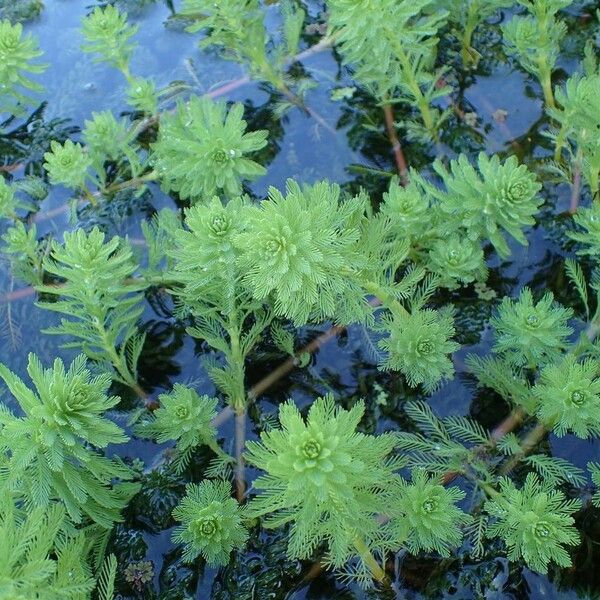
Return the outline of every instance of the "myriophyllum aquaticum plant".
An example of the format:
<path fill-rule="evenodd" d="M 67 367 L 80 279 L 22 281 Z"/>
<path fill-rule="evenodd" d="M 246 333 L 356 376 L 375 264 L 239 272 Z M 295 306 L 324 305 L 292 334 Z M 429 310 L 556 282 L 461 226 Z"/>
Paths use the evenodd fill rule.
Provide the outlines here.
<path fill-rule="evenodd" d="M 433 161 L 431 171 L 408 169 L 401 179 L 393 177 L 381 198 L 324 180 L 306 186 L 293 179 L 265 194 L 247 186 L 267 172 L 259 154 L 269 143 L 266 130 L 249 131 L 244 107 L 190 94 L 191 86 L 176 84 L 163 88 L 131 71 L 137 28 L 112 5 L 91 10 L 83 21 L 83 50 L 125 74 L 128 118 L 97 108 L 84 123 L 80 137 L 57 136 L 42 147 L 45 174 L 22 179 L 8 164 L 0 181 L 0 217 L 10 225 L 2 237 L 16 273 L 45 295 L 38 305 L 59 313 L 62 320 L 48 330 L 82 353 L 69 367 L 57 359 L 49 369 L 32 354 L 28 366 L 31 385 L 2 365 L 0 375 L 10 393 L 1 408 L 0 586 L 15 598 L 88 598 L 95 583 L 100 600 L 112 598 L 117 568 L 115 557 L 100 565 L 110 532 L 147 474 L 109 455 L 129 437 L 110 417 L 120 401 L 108 391 L 113 381 L 127 386 L 146 402 L 134 416 L 136 434 L 168 445 L 160 473 L 183 492 L 183 478 L 193 479 L 172 515 L 177 524 L 172 536 L 184 561 L 226 566 L 260 527 L 282 527 L 289 559 L 318 561 L 362 585 L 389 585 L 390 559 L 398 550 L 447 557 L 459 551 L 476 561 L 497 537 L 509 558 L 539 572 L 572 565 L 568 551 L 580 543 L 573 516 L 583 503 L 557 488 L 568 483 L 573 497 L 587 483 L 584 470 L 536 445 L 551 433 L 589 439 L 600 436 L 600 354 L 596 342 L 599 277 L 585 278 L 600 253 L 600 214 L 595 206 L 578 210 L 570 236 L 584 260 L 565 262 L 565 272 L 581 302 L 584 327 L 572 323 L 575 311 L 527 288 L 515 297 L 499 300 L 491 318 L 492 350 L 488 356 L 468 357 L 465 363 L 479 386 L 493 390 L 510 406 L 512 423 L 526 422 L 526 437 L 486 429 L 475 420 L 458 416 L 437 417 L 425 398 L 454 375 L 453 354 L 460 349 L 455 307 L 443 305 L 465 291 L 479 294 L 497 257 L 507 259 L 513 242 L 524 245 L 542 203 L 541 185 L 532 169 L 513 156 L 463 155 Z M 334 43 L 355 81 L 386 107 L 398 102 L 403 112 L 399 124 L 411 143 L 439 141 L 441 126 L 463 110 L 448 97 L 452 51 L 439 41 L 449 25 L 460 27 L 463 61 L 476 63 L 471 34 L 484 20 L 515 2 L 467 0 L 398 2 L 329 0 L 329 43 Z M 281 349 L 297 367 L 310 364 L 302 327 L 328 327 L 330 323 L 364 329 L 381 371 L 399 371 L 399 399 L 410 386 L 422 399 L 398 404 L 409 430 L 370 433 L 371 399 L 318 397 L 304 413 L 290 400 L 279 407 L 280 427 L 261 417 L 262 436 L 245 444 L 247 407 L 260 396 L 248 366 L 265 352 Z M 567 0 L 519 1 L 529 14 L 515 16 L 503 27 L 506 50 L 542 82 L 548 113 L 558 128 L 550 134 L 557 160 L 570 159 L 595 196 L 600 170 L 596 140 L 598 69 L 589 45 L 580 73 L 569 78 L 553 100 L 551 78 L 565 29 L 558 12 L 570 4 Z M 308 78 L 289 69 L 301 45 L 306 13 L 289 2 L 280 3 L 280 27 L 267 28 L 261 3 L 188 0 L 181 6 L 189 31 L 205 33 L 201 43 L 244 65 L 247 74 L 276 88 L 281 104 L 303 106 Z M 127 241 L 85 224 L 58 240 L 41 242 L 31 216 L 52 186 L 65 186 L 72 194 L 73 216 L 81 207 L 105 228 L 105 219 L 94 211 L 148 194 L 151 181 L 175 196 L 179 209 L 164 208 L 143 226 L 139 253 Z M 137 371 L 146 342 L 141 328 L 146 295 L 194 338 L 213 389 L 177 384 L 149 402 Z M 29 100 L 23 91 L 38 89 L 30 77 L 41 71 L 36 43 L 18 25 L 0 22 L 0 109 L 14 119 Z M 233 408 L 236 415 L 235 459 L 221 447 L 216 428 Z M 244 460 L 260 471 L 252 486 L 246 490 Z M 600 466 L 589 463 L 592 484 L 600 486 Z M 234 461 L 236 499 L 229 479 Z M 512 481 L 517 463 L 526 474 Z M 597 492 L 588 495 L 589 502 L 600 505 Z M 212 461 L 204 471 L 198 456 Z M 390 401 L 386 389 L 376 402 Z"/>

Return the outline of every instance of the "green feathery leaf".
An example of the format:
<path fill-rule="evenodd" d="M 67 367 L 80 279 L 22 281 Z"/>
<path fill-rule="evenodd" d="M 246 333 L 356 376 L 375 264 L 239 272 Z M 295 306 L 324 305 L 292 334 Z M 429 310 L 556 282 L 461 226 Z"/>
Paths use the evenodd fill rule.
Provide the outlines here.
<path fill-rule="evenodd" d="M 198 484 L 188 484 L 184 498 L 173 512 L 173 517 L 182 524 L 174 529 L 173 542 L 185 544 L 183 559 L 190 562 L 201 556 L 211 565 L 223 565 L 228 563 L 232 550 L 240 548 L 245 544 L 248 534 L 242 523 L 243 513 L 236 500 L 231 497 L 230 483 L 222 481 L 218 482 L 206 480 Z"/>
<path fill-rule="evenodd" d="M 518 489 L 510 479 L 503 477 L 500 481 L 500 492 L 485 503 L 484 509 L 495 521 L 488 527 L 488 537 L 502 537 L 508 549 L 508 559 L 513 560 L 523 559 L 531 569 L 541 573 L 547 573 L 549 563 L 553 562 L 562 567 L 570 567 L 572 562 L 564 546 L 574 546 L 579 544 L 580 538 L 571 515 L 581 506 L 580 501 L 575 499 L 567 500 L 562 492 L 554 490 L 547 484 L 541 482 L 535 474 L 529 474 L 522 488 Z"/>

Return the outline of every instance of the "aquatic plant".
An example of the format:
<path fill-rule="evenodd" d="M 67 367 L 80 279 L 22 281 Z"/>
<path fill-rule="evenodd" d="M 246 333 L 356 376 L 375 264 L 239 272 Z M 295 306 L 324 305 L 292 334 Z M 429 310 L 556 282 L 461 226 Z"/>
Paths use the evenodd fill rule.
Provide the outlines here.
<path fill-rule="evenodd" d="M 597 378 L 599 371 L 597 362 L 591 358 L 578 363 L 573 356 L 569 356 L 562 362 L 548 365 L 542 370 L 538 381 L 532 391 L 538 402 L 537 417 L 560 437 L 570 431 L 579 437 L 586 438 L 600 435 L 600 382 Z"/>
<path fill-rule="evenodd" d="M 184 544 L 183 558 L 187 561 L 192 561 L 201 555 L 211 565 L 227 564 L 232 550 L 242 547 L 246 541 L 248 534 L 242 522 L 242 511 L 237 502 L 230 495 L 231 489 L 229 483 L 224 481 L 217 482 L 206 480 L 197 485 L 189 484 L 186 489 L 186 494 L 173 513 L 174 518 L 182 523 L 174 529 L 173 541 Z"/>
<path fill-rule="evenodd" d="M 522 488 L 518 489 L 509 478 L 500 479 L 500 492 L 495 493 L 485 504 L 485 510 L 495 519 L 488 529 L 488 535 L 501 538 L 507 546 L 509 559 L 514 560 L 522 557 L 535 571 L 546 573 L 550 562 L 566 567 L 572 564 L 565 546 L 573 546 L 579 544 L 579 535 L 575 527 L 572 515 L 580 506 L 579 500 L 565 498 L 564 494 L 542 483 L 536 475 L 529 473 Z"/>
<path fill-rule="evenodd" d="M 572 0 L 517 0 L 529 13 L 525 16 L 514 16 L 502 29 L 506 49 L 509 54 L 515 56 L 523 68 L 538 78 L 542 86 L 545 102 L 548 107 L 555 108 L 555 102 L 553 94 L 551 76 L 560 52 L 560 44 L 568 31 L 563 21 L 556 18 L 559 11 L 572 4 Z"/>
<path fill-rule="evenodd" d="M 85 39 L 82 49 L 86 52 L 97 55 L 93 59 L 97 62 L 106 62 L 129 74 L 128 64 L 135 45 L 130 39 L 136 33 L 138 28 L 129 24 L 127 20 L 127 13 L 122 13 L 114 6 L 109 4 L 103 8 L 97 6 L 82 22 L 82 32 Z"/>
<path fill-rule="evenodd" d="M 0 470 L 1 596 L 108 600 L 120 592 L 188 597 L 219 567 L 227 568 L 214 579 L 234 597 L 261 594 L 282 580 L 293 581 L 312 560 L 334 570 L 343 582 L 371 588 L 372 596 L 397 592 L 391 564 L 399 552 L 426 555 L 441 569 L 460 563 L 488 569 L 499 555 L 539 573 L 571 566 L 569 551 L 594 532 L 575 522 L 575 511 L 600 506 L 600 465 L 591 461 L 586 471 L 553 452 L 550 435 L 593 440 L 600 435 L 599 323 L 598 207 L 577 207 L 597 195 L 600 166 L 597 138 L 598 60 L 589 40 L 579 67 L 553 95 L 552 77 L 571 14 L 567 0 L 417 0 L 413 2 L 329 0 L 323 15 L 290 0 L 275 3 L 187 0 L 172 9 L 169 24 L 200 35 L 200 45 L 242 65 L 242 77 L 200 95 L 208 82 L 191 61 L 184 62 L 191 79 L 161 86 L 151 75 L 132 72 L 137 26 L 111 1 L 91 9 L 82 22 L 83 50 L 122 72 L 124 111 L 97 105 L 80 130 L 44 121 L 44 106 L 24 120 L 25 91 L 38 89 L 31 76 L 41 72 L 37 43 L 18 26 L 0 23 L 1 140 L 0 216 L 9 272 L 35 286 L 41 307 L 59 313 L 60 322 L 45 330 L 81 353 L 69 366 L 57 358 L 49 369 L 30 354 L 28 383 L 2 364 L 0 376 L 9 392 L 0 406 Z M 497 27 L 486 20 L 513 6 L 516 14 L 502 28 L 505 50 L 543 85 L 547 116 L 524 136 L 517 136 L 501 110 L 492 113 L 493 125 L 467 91 L 472 79 L 493 76 Z M 315 134 L 306 150 L 318 156 L 347 132 L 352 151 L 370 163 L 351 165 L 360 178 L 336 184 L 297 164 L 291 142 L 284 160 L 296 176 L 269 190 L 249 185 L 267 172 L 285 109 L 296 106 L 299 127 Z M 525 278 L 505 269 L 514 243 L 525 245 L 542 207 L 542 171 L 572 184 L 573 228 L 543 209 L 543 227 L 555 244 L 580 255 Z M 489 429 L 473 417 L 436 413 L 435 400 L 455 388 L 444 386 L 462 360 L 461 343 L 475 344 L 489 323 L 489 336 L 465 362 L 464 380 L 480 387 Z M 308 92 L 332 75 L 306 58 L 331 45 L 343 87 L 331 94 L 342 115 L 335 128 L 307 104 Z M 384 373 L 366 370 L 350 382 L 310 356 L 346 327 L 346 354 L 359 356 Z M 279 398 L 264 391 L 295 366 L 304 370 L 294 389 L 303 396 L 279 405 L 279 424 L 267 408 Z M 72 231 L 56 235 L 53 208 L 41 204 L 56 185 L 69 188 Z M 165 554 L 160 576 L 154 575 L 144 528 L 156 535 L 174 522 L 175 551 Z M 269 104 L 214 101 L 251 80 L 258 81 Z M 158 451 L 146 464 L 134 456 L 117 458 L 131 431 Z M 185 368 L 186 383 L 167 383 L 181 368 L 172 357 L 183 346 L 182 355 L 199 357 L 198 377 Z M 399 176 L 393 176 L 379 143 L 381 107 Z M 493 127 L 513 142 L 499 155 L 484 154 Z M 540 132 L 546 137 L 543 156 L 555 154 L 543 167 L 527 153 Z M 11 325 L 12 300 L 33 290 L 3 291 L 1 307 Z M 113 383 L 134 391 L 125 404 L 108 390 Z M 233 414 L 233 440 L 224 440 L 218 429 Z M 140 237 L 125 217 L 144 214 Z M 53 354 L 43 338 L 34 340 L 39 357 Z M 309 126 L 314 120 L 333 138 L 322 141 Z M 511 411 L 499 424 L 492 406 Z M 551 208 L 552 187 L 545 184 L 544 197 Z M 345 165 L 323 163 L 334 175 Z M 318 33 L 317 45 L 297 52 Z M 283 364 L 268 371 L 281 352 Z M 328 392 L 339 377 L 338 396 Z"/>
<path fill-rule="evenodd" d="M 207 33 L 200 41 L 201 48 L 215 46 L 225 58 L 238 62 L 250 71 L 255 79 L 265 81 L 284 94 L 293 103 L 301 103 L 301 98 L 295 96 L 290 89 L 296 87 L 298 92 L 302 93 L 302 85 L 297 86 L 293 78 L 288 75 L 287 68 L 298 50 L 306 13 L 293 2 L 282 2 L 279 8 L 282 22 L 280 36 L 270 27 L 266 27 L 264 15 L 257 0 L 227 0 L 216 3 L 206 0 L 184 0 L 180 12 L 180 16 L 193 20 L 186 28 L 189 33 L 203 32 Z"/>
<path fill-rule="evenodd" d="M 448 171 L 439 161 L 434 164 L 434 168 L 443 181 L 446 188 L 444 192 L 433 192 L 439 197 L 441 210 L 450 216 L 459 219 L 467 234 L 472 239 L 489 239 L 499 253 L 505 256 L 510 252 L 502 230 L 522 244 L 527 244 L 522 228 L 535 223 L 533 216 L 537 211 L 542 201 L 538 196 L 541 186 L 534 175 L 513 156 L 501 163 L 497 154 L 489 158 L 481 152 L 477 160 L 477 170 L 463 154 L 456 160 L 452 160 Z"/>
<path fill-rule="evenodd" d="M 392 0 L 370 1 L 358 5 L 348 0 L 329 0 L 329 23 L 345 63 L 353 67 L 355 79 L 367 88 L 380 102 L 402 101 L 418 109 L 420 121 L 409 118 L 401 123 L 413 139 L 437 140 L 439 128 L 448 116 L 447 111 L 441 111 L 431 105 L 435 100 L 448 95 L 448 87 L 437 84 L 441 79 L 445 69 L 433 69 L 440 29 L 444 26 L 448 17 L 447 11 L 434 6 L 434 0 L 419 0 L 409 3 L 399 3 Z M 371 35 L 365 37 L 364 31 L 370 31 Z"/>
<path fill-rule="evenodd" d="M 63 504 L 71 520 L 79 524 L 85 516 L 107 529 L 121 519 L 120 512 L 137 489 L 136 485 L 127 481 L 132 477 L 131 470 L 120 461 L 103 456 L 99 451 L 111 444 L 123 443 L 128 439 L 122 429 L 105 417 L 105 412 L 119 403 L 119 397 L 106 395 L 112 379 L 106 373 L 93 377 L 86 367 L 86 358 L 80 354 L 67 369 L 59 358 L 55 360 L 52 368 L 45 369 L 34 354 L 30 354 L 27 370 L 35 389 L 31 389 L 5 366 L 0 364 L 0 376 L 21 409 L 23 416 L 15 416 L 4 403 L 1 407 L 0 418 L 1 425 L 0 446 L 8 473 L 2 482 L 2 488 L 8 491 L 17 490 L 25 496 L 28 506 L 46 509 L 57 500 Z"/>
<path fill-rule="evenodd" d="M 481 56 L 479 52 L 472 46 L 472 41 L 473 35 L 479 26 L 500 10 L 504 8 L 511 8 L 516 2 L 516 0 L 442 0 L 441 6 L 448 11 L 448 20 L 460 27 L 459 34 L 461 41 L 461 57 L 465 66 L 476 66 Z"/>
<path fill-rule="evenodd" d="M 332 395 L 318 399 L 312 404 L 306 422 L 292 402 L 281 405 L 279 416 L 282 428 L 262 433 L 260 442 L 247 442 L 247 460 L 267 473 L 254 481 L 254 486 L 259 492 L 249 505 L 249 515 L 263 516 L 263 525 L 274 528 L 291 522 L 288 554 L 295 558 L 308 558 L 321 543 L 325 543 L 328 549 L 327 562 L 340 569 L 353 557 L 359 557 L 365 574 L 375 570 L 371 575 L 381 577 L 381 567 L 374 569 L 369 547 L 376 547 L 380 528 L 376 515 L 387 512 L 390 494 L 399 478 L 394 472 L 400 463 L 390 456 L 395 444 L 393 435 L 368 436 L 357 432 L 356 428 L 364 412 L 364 404 L 360 403 L 348 411 L 336 407 Z"/>
<path fill-rule="evenodd" d="M 490 321 L 496 332 L 494 351 L 503 355 L 507 361 L 517 366 L 527 366 L 533 369 L 558 359 L 561 351 L 566 347 L 566 340 L 574 330 L 566 324 L 574 312 L 569 308 L 565 308 L 555 303 L 552 293 L 547 293 L 535 303 L 530 289 L 524 287 L 517 300 L 504 298 L 495 317 Z"/>
<path fill-rule="evenodd" d="M 241 194 L 243 180 L 252 180 L 266 173 L 264 167 L 246 156 L 266 146 L 267 131 L 246 132 L 246 123 L 243 119 L 243 106 L 237 103 L 228 111 L 224 103 L 217 103 L 207 98 L 194 97 L 187 103 L 179 103 L 175 112 L 164 117 L 160 128 L 158 140 L 153 146 L 152 161 L 165 189 L 175 191 L 183 198 L 190 198 L 196 201 L 209 198 L 221 190 L 230 197 Z"/>
<path fill-rule="evenodd" d="M 0 566 L 1 593 L 3 597 L 19 600 L 28 598 L 43 597 L 49 600 L 78 600 L 83 597 L 88 597 L 96 586 L 96 582 L 85 559 L 87 554 L 85 534 L 69 532 L 69 523 L 64 510 L 60 505 L 54 504 L 47 509 L 38 507 L 26 512 L 16 506 L 12 497 L 3 495 L 0 505 L 0 555 L 3 559 Z"/>
<path fill-rule="evenodd" d="M 211 422 L 216 416 L 217 399 L 204 395 L 200 396 L 193 390 L 180 384 L 176 384 L 170 393 L 159 395 L 159 408 L 152 413 L 152 420 L 138 428 L 138 433 L 146 437 L 151 437 L 159 443 L 170 441 L 176 441 L 176 447 L 178 454 L 175 463 L 176 472 L 182 471 L 190 461 L 191 454 L 199 445 L 207 445 L 213 449 L 219 454 L 224 454 L 216 442 L 216 430 Z"/>
<path fill-rule="evenodd" d="M 38 47 L 37 42 L 31 34 L 23 35 L 23 27 L 19 22 L 13 25 L 7 20 L 0 20 L 0 113 L 19 114 L 24 113 L 24 105 L 31 104 L 31 98 L 25 93 L 29 91 L 34 92 L 43 90 L 41 86 L 29 77 L 29 74 L 41 74 L 47 66 L 32 62 L 43 54 Z"/>
<path fill-rule="evenodd" d="M 138 331 L 137 322 L 143 308 L 141 291 L 148 287 L 146 282 L 132 279 L 137 266 L 133 259 L 131 248 L 116 236 L 105 242 L 105 234 L 95 227 L 88 235 L 82 228 L 64 235 L 64 244 L 53 241 L 50 256 L 44 260 L 44 270 L 62 280 L 60 285 L 40 285 L 37 290 L 62 299 L 54 302 L 46 301 L 39 302 L 39 306 L 65 315 L 60 324 L 47 329 L 47 333 L 67 336 L 66 346 L 80 348 L 89 358 L 104 364 L 113 377 L 144 396 L 137 382 L 137 363 L 144 341 L 144 336 Z"/>

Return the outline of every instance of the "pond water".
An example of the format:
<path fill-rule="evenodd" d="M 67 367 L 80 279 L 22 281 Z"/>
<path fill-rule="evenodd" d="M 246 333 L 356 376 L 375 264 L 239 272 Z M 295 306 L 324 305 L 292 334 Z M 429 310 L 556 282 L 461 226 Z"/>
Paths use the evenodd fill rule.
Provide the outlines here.
<path fill-rule="evenodd" d="M 285 559 L 285 537 L 278 532 L 253 535 L 248 550 L 226 568 L 195 571 L 183 564 L 170 536 L 173 524 L 167 514 L 182 492 L 184 481 L 165 471 L 149 472 L 164 460 L 165 447 L 135 438 L 117 451 L 125 458 L 140 458 L 146 465 L 146 488 L 127 513 L 125 523 L 118 526 L 111 546 L 121 565 L 152 561 L 152 580 L 139 591 L 121 581 L 122 598 L 249 600 L 284 599 L 293 600 L 384 598 L 384 594 L 341 585 L 331 574 L 320 572 L 307 580 L 311 565 Z M 307 183 L 327 178 L 353 190 L 363 185 L 377 202 L 390 179 L 375 174 L 375 169 L 393 174 L 394 164 L 380 109 L 359 90 L 345 100 L 332 100 L 332 91 L 354 84 L 333 50 L 327 49 L 303 61 L 302 67 L 318 85 L 307 94 L 307 103 L 327 125 L 295 108 L 279 119 L 273 112 L 276 97 L 267 87 L 250 82 L 224 95 L 225 100 L 245 102 L 250 129 L 270 129 L 268 174 L 249 187 L 257 198 L 264 197 L 269 186 L 283 188 L 288 177 Z M 471 415 L 492 429 L 510 410 L 499 398 L 477 389 L 465 372 L 464 359 L 469 352 L 485 352 L 491 344 L 486 319 L 501 296 L 515 296 L 525 284 L 536 290 L 551 289 L 560 300 L 574 300 L 561 267 L 566 251 L 561 236 L 569 203 L 569 187 L 547 180 L 543 192 L 545 201 L 538 225 L 527 232 L 529 247 L 512 244 L 510 258 L 502 260 L 490 253 L 490 287 L 497 297 L 482 301 L 471 291 L 440 298 L 464 309 L 458 328 L 462 348 L 454 357 L 457 374 L 428 400 L 438 415 Z M 473 126 L 454 116 L 443 136 L 445 153 L 453 157 L 458 151 L 514 154 L 536 171 L 552 153 L 542 133 L 547 126 L 537 83 L 505 61 L 498 49 L 497 21 L 488 25 L 478 41 L 485 46 L 484 57 L 475 73 L 461 73 L 451 81 L 457 106 L 467 115 Z M 600 524 L 592 521 L 584 526 L 589 537 L 575 553 L 575 568 L 546 577 L 498 558 L 464 564 L 457 560 L 397 556 L 396 567 L 402 598 L 600 598 L 599 552 Z M 399 375 L 378 373 L 370 335 L 361 327 L 353 327 L 323 345 L 306 368 L 294 370 L 268 389 L 251 410 L 247 438 L 256 439 L 256 427 L 276 414 L 278 404 L 289 397 L 303 407 L 328 390 L 340 398 L 366 397 L 368 408 L 367 423 L 371 430 L 383 431 L 399 427 L 406 419 L 400 405 L 415 393 L 406 388 Z M 61 119 L 60 128 L 81 128 L 92 112 L 110 109 L 117 115 L 125 111 L 125 80 L 119 72 L 81 52 L 80 20 L 90 11 L 91 0 L 47 0 L 40 16 L 24 26 L 39 39 L 49 68 L 40 79 L 45 87 L 43 124 Z M 185 33 L 168 19 L 178 2 L 127 2 L 131 20 L 140 25 L 131 71 L 155 79 L 159 86 L 180 80 L 194 93 L 201 94 L 246 75 L 241 67 L 197 46 L 198 36 Z M 200 360 L 205 349 L 184 333 L 167 308 L 149 300 L 143 318 L 148 337 L 141 361 L 142 384 L 154 397 L 177 382 L 191 383 L 201 393 L 215 393 Z M 35 307 L 35 296 L 26 292 L 7 303 L 6 297 L 24 286 L 0 263 L 0 292 L 6 296 L 0 307 L 0 361 L 24 377 L 27 353 L 35 351 L 46 365 L 57 356 L 70 360 L 75 353 L 60 347 L 61 337 L 42 334 L 43 329 L 58 322 L 58 316 Z M 82 224 L 99 223 L 108 233 L 140 238 L 140 222 L 156 209 L 176 204 L 154 184 L 143 201 L 96 216 L 80 214 Z M 71 227 L 68 190 L 54 186 L 36 219 L 39 235 L 59 236 Z M 559 439 L 551 435 L 547 442 L 554 456 L 565 457 L 581 468 L 600 455 L 599 441 L 586 442 L 569 435 Z M 248 369 L 249 386 L 257 382 L 284 359 L 265 346 Z M 586 38 L 591 3 L 572 9 L 569 25 L 574 38 Z M 427 172 L 434 156 L 416 144 L 406 144 L 404 149 L 410 165 Z M 581 44 L 572 39 L 560 65 L 557 81 L 573 70 Z M 219 428 L 225 450 L 233 450 L 233 425 L 230 419 Z M 132 399 L 126 400 L 113 417 L 125 426 Z M 317 19 L 324 6 L 313 0 L 304 3 L 311 18 Z M 27 151 L 33 168 L 41 162 L 32 145 Z M 199 474 L 209 458 L 200 452 L 196 469 Z M 306 329 L 302 339 L 311 340 L 321 331 Z M 369 173 L 352 168 L 357 164 L 374 170 Z"/>

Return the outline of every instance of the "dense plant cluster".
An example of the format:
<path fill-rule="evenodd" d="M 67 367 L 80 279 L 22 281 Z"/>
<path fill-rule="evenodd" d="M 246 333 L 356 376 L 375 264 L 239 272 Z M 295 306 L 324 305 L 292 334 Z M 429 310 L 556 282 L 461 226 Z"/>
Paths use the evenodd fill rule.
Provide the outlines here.
<path fill-rule="evenodd" d="M 181 568 L 206 577 L 202 567 L 243 569 L 244 557 L 272 539 L 283 540 L 288 563 L 315 562 L 335 572 L 342 582 L 397 593 L 393 559 L 409 554 L 476 564 L 502 554 L 512 563 L 546 575 L 574 565 L 573 557 L 587 533 L 578 516 L 600 507 L 600 464 L 590 461 L 587 471 L 547 450 L 550 435 L 593 441 L 600 436 L 600 304 L 600 208 L 578 206 L 580 195 L 595 201 L 600 185 L 599 111 L 600 78 L 594 42 L 587 41 L 578 70 L 554 87 L 571 0 L 361 0 L 328 0 L 324 38 L 305 54 L 333 45 L 356 86 L 339 92 L 365 95 L 383 114 L 399 174 L 357 165 L 369 174 L 364 187 L 292 178 L 260 195 L 249 185 L 264 178 L 274 133 L 251 124 L 251 105 L 221 101 L 177 82 L 165 87 L 134 72 L 138 28 L 113 1 L 91 8 L 81 24 L 82 47 L 102 68 L 118 70 L 124 76 L 126 112 L 118 116 L 100 106 L 77 133 L 59 129 L 37 153 L 37 165 L 22 176 L 10 165 L 0 168 L 0 209 L 3 249 L 14 275 L 39 295 L 35 306 L 61 315 L 45 332 L 60 336 L 62 347 L 80 352 L 67 364 L 58 357 L 49 367 L 33 352 L 28 359 L 29 383 L 0 363 L 0 377 L 6 390 L 0 414 L 0 598 L 111 599 L 120 584 L 144 595 L 153 577 L 153 566 L 133 544 L 127 569 L 115 557 L 128 520 L 146 502 L 152 510 L 138 518 L 153 534 L 174 525 L 170 535 Z M 314 78 L 298 64 L 310 11 L 290 0 L 267 9 L 257 0 L 184 0 L 172 20 L 226 59 L 238 63 L 274 97 L 274 119 L 294 110 L 322 122 L 308 102 Z M 459 72 L 468 78 L 489 59 L 477 46 L 492 16 L 504 19 L 495 30 L 506 56 L 540 83 L 549 149 L 543 168 L 521 161 L 520 154 L 453 147 L 445 129 L 465 116 L 452 89 Z M 322 378 L 301 398 L 287 398 L 278 408 L 278 421 L 255 406 L 269 386 L 296 366 L 314 376 L 310 354 L 343 327 L 363 332 L 379 377 L 365 398 L 334 393 Z M 499 265 L 528 242 L 530 229 L 549 214 L 541 174 L 572 184 L 570 221 L 556 236 L 572 255 L 563 263 L 568 293 L 556 295 L 531 281 L 510 297 L 496 279 Z M 0 136 L 28 113 L 42 66 L 36 40 L 18 24 L 0 20 Z M 143 322 L 147 305 L 164 314 L 201 357 L 201 374 L 156 393 L 152 378 L 142 376 L 144 359 L 152 352 L 152 325 Z M 463 362 L 473 387 L 511 412 L 501 424 L 454 415 L 437 417 L 436 395 Z M 36 212 L 51 188 L 69 193 L 73 229 L 56 236 L 38 234 Z M 150 198 L 159 186 L 171 203 L 141 224 L 141 238 L 116 235 L 111 218 Z M 118 458 L 119 448 L 133 437 L 146 440 L 157 456 L 153 463 Z M 285 355 L 281 367 L 254 385 L 256 365 L 271 352 Z M 465 331 L 488 325 L 482 347 L 462 353 Z M 490 308 L 477 327 L 472 327 L 462 298 Z M 399 135 L 428 158 L 407 166 Z M 233 416 L 236 437 L 230 445 L 219 427 Z M 260 434 L 246 442 L 250 413 Z M 307 333 L 331 327 L 301 350 Z M 381 428 L 374 423 L 382 412 L 391 417 Z M 127 423 L 116 410 L 125 407 L 130 411 Z"/>

